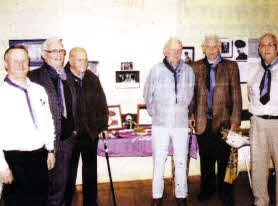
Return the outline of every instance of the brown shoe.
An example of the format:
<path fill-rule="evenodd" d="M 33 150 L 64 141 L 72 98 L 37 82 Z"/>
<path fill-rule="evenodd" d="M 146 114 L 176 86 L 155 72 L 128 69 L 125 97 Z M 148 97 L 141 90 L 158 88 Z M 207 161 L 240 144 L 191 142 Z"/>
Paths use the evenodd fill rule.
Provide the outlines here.
<path fill-rule="evenodd" d="M 176 198 L 177 206 L 187 206 L 187 199 L 185 198 Z"/>
<path fill-rule="evenodd" d="M 150 205 L 155 206 L 162 206 L 162 198 L 155 198 L 152 200 L 152 204 Z"/>

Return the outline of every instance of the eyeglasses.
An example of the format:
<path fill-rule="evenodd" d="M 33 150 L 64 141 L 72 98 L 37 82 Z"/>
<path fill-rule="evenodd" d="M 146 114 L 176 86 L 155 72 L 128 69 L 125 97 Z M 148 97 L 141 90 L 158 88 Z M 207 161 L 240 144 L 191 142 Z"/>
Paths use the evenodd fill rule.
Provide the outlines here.
<path fill-rule="evenodd" d="M 65 55 L 66 54 L 66 50 L 62 49 L 58 50 L 54 49 L 56 50 L 43 50 L 51 54 L 61 54 Z"/>
<path fill-rule="evenodd" d="M 266 47 L 270 48 L 271 47 L 276 46 L 276 44 L 269 43 L 271 44 L 261 44 L 258 46 L 262 49 L 265 49 Z"/>

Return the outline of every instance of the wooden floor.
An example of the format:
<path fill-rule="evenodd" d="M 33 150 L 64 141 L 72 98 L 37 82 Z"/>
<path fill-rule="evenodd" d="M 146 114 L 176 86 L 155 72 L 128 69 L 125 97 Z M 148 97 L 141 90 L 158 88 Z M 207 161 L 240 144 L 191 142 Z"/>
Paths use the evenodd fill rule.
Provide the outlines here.
<path fill-rule="evenodd" d="M 117 202 L 117 206 L 149 206 L 151 201 L 151 193 L 152 189 L 151 180 L 146 180 L 142 181 L 118 182 L 114 182 L 114 187 L 116 195 Z M 249 206 L 251 202 L 252 197 L 247 174 L 242 171 L 235 183 L 235 198 L 237 206 Z M 200 203 L 197 198 L 197 194 L 199 193 L 200 180 L 200 176 L 190 176 L 189 179 L 189 206 L 222 206 L 221 202 L 219 201 L 217 193 L 208 201 Z M 113 206 L 112 196 L 109 183 L 102 183 L 98 185 L 98 196 L 99 206 Z M 165 206 L 176 206 L 174 191 L 174 183 L 172 179 L 165 179 L 164 197 L 163 204 Z M 82 186 L 77 186 L 77 190 L 75 194 L 72 206 L 82 206 Z M 269 193 L 273 193 L 274 184 L 269 185 L 272 188 Z M 4 206 L 5 205 L 1 202 L 0 206 Z M 276 205 L 273 202 L 271 205 L 272 206 Z M 270 196 L 273 198 L 273 195 Z"/>

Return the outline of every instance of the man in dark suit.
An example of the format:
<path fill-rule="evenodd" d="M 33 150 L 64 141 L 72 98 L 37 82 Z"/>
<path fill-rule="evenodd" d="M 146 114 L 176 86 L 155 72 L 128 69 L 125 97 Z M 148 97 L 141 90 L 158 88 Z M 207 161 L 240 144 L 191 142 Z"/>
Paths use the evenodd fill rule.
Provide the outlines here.
<path fill-rule="evenodd" d="M 201 201 L 208 200 L 216 190 L 216 181 L 218 186 L 220 198 L 224 205 L 234 205 L 233 190 L 233 185 L 224 182 L 225 173 L 229 158 L 231 147 L 222 139 L 220 132 L 221 127 L 228 127 L 233 130 L 238 129 L 241 122 L 241 117 L 242 101 L 240 84 L 239 71 L 237 63 L 222 58 L 220 54 L 221 50 L 221 42 L 217 36 L 207 36 L 202 46 L 206 58 L 196 61 L 192 66 L 195 72 L 195 76 L 196 80 L 194 96 L 190 106 L 190 127 L 195 127 L 198 139 L 201 168 L 201 191 L 197 198 Z M 215 173 L 215 165 L 216 161 L 218 166 L 217 182 Z"/>
<path fill-rule="evenodd" d="M 75 189 L 75 185 L 80 154 L 81 154 L 83 166 L 82 169 L 83 191 L 83 206 L 97 206 L 97 147 L 99 138 L 103 138 L 102 133 L 104 132 L 107 138 L 108 116 L 108 111 L 105 94 L 97 76 L 87 69 L 88 63 L 87 53 L 85 49 L 76 47 L 69 52 L 69 63 L 66 65 L 65 70 L 71 91 L 76 97 L 75 101 L 74 115 L 76 122 L 76 128 L 78 128 L 78 134 L 75 140 L 74 145 L 71 163 L 71 167 L 67 189 L 66 196 L 66 206 L 71 206 L 73 196 Z"/>
<path fill-rule="evenodd" d="M 63 65 L 66 52 L 62 43 L 59 38 L 51 38 L 44 42 L 41 53 L 44 60 L 44 64 L 41 68 L 31 71 L 28 76 L 29 76 L 30 80 L 43 86 L 48 96 L 51 112 L 54 120 L 55 130 L 55 146 L 56 164 L 53 170 L 49 171 L 49 206 L 60 206 L 64 205 L 65 193 L 68 176 L 69 172 L 73 141 L 77 133 L 75 127 L 73 113 L 72 111 L 74 107 L 72 99 L 76 99 L 72 95 L 69 87 L 67 83 Z"/>

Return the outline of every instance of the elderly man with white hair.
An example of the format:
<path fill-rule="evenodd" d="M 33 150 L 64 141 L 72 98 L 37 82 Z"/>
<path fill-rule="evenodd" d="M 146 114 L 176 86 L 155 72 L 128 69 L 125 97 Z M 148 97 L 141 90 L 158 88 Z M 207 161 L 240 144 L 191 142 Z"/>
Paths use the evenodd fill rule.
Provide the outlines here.
<path fill-rule="evenodd" d="M 153 66 L 146 81 L 144 91 L 144 97 L 148 112 L 152 118 L 152 142 L 154 166 L 153 177 L 153 198 L 152 205 L 157 206 L 162 205 L 162 199 L 164 187 L 163 177 L 168 151 L 168 146 L 171 138 L 173 144 L 174 150 L 175 176 L 175 192 L 177 200 L 177 204 L 180 206 L 186 206 L 188 192 L 186 172 L 187 163 L 188 145 L 189 140 L 188 135 L 188 107 L 192 99 L 195 79 L 193 69 L 181 60 L 182 44 L 180 40 L 172 38 L 165 43 L 164 52 L 165 57 L 162 62 Z"/>
<path fill-rule="evenodd" d="M 64 205 L 65 193 L 70 167 L 70 163 L 73 146 L 73 141 L 77 134 L 74 122 L 73 110 L 75 107 L 73 99 L 77 98 L 72 94 L 66 78 L 63 65 L 66 52 L 64 48 L 63 44 L 59 38 L 51 38 L 46 40 L 42 46 L 41 54 L 44 60 L 44 64 L 41 68 L 31 71 L 28 76 L 33 81 L 43 86 L 46 91 L 47 92 L 51 111 L 54 121 L 55 129 L 55 150 L 56 160 L 56 164 L 53 170 L 50 171 L 49 176 L 50 185 L 49 190 L 49 206 L 59 206 Z"/>
<path fill-rule="evenodd" d="M 209 200 L 216 190 L 216 183 L 217 181 L 218 190 L 223 206 L 234 206 L 233 189 L 233 184 L 224 183 L 225 174 L 231 150 L 230 146 L 223 140 L 220 131 L 222 127 L 228 128 L 233 130 L 238 129 L 241 122 L 242 99 L 241 94 L 239 71 L 237 63 L 222 58 L 220 53 L 221 51 L 221 42 L 217 36 L 206 36 L 202 47 L 205 54 L 204 58 L 192 64 L 195 74 L 196 80 L 194 97 L 190 107 L 190 126 L 196 130 L 198 140 L 201 168 L 201 191 L 198 198 L 201 201 Z M 216 182 L 215 167 L 217 161 L 217 180 Z"/>

